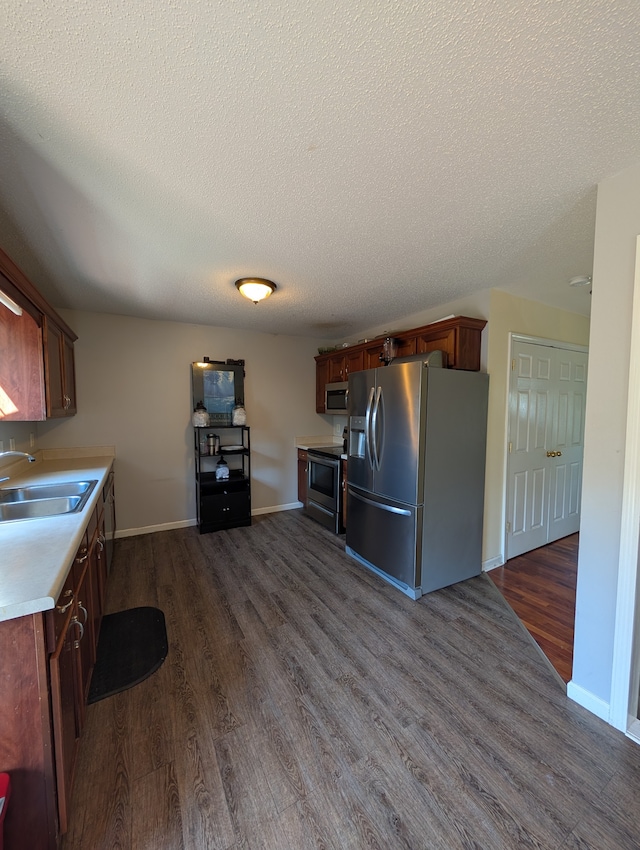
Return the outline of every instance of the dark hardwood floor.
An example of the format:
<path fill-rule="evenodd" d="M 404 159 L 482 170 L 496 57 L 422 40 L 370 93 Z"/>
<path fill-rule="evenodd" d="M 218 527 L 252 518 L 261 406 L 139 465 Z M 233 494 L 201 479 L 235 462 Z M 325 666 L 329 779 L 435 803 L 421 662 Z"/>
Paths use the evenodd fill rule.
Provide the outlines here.
<path fill-rule="evenodd" d="M 486 574 L 412 602 L 344 555 L 344 539 L 332 535 L 298 511 L 256 517 L 251 527 L 200 536 L 194 528 L 117 540 L 108 604 L 111 611 L 138 605 L 157 605 L 165 612 L 170 654 L 156 674 L 130 690 L 90 706 L 75 779 L 70 826 L 63 850 L 335 850 L 373 848 L 380 850 L 636 850 L 640 845 L 640 747 L 571 701 Z"/>
<path fill-rule="evenodd" d="M 570 681 L 572 673 L 576 587 L 579 534 L 576 533 L 510 560 L 502 567 L 491 570 L 488 574 L 565 683 Z"/>

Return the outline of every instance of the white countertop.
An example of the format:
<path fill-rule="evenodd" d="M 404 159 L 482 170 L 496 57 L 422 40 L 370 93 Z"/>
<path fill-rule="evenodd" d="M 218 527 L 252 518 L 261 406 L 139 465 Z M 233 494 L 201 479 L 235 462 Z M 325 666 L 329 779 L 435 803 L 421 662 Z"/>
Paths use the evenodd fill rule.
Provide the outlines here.
<path fill-rule="evenodd" d="M 9 474 L 11 479 L 1 483 L 0 488 L 56 483 L 82 479 L 98 481 L 81 512 L 42 518 L 0 523 L 0 621 L 7 620 L 53 608 L 66 579 L 92 513 L 102 494 L 102 489 L 114 460 L 114 451 L 107 446 L 94 449 L 43 451 L 34 453 L 37 460 L 34 464 L 21 463 L 0 469 L 0 477 Z"/>
<path fill-rule="evenodd" d="M 334 446 L 341 446 L 343 443 L 343 439 L 330 435 L 325 436 L 296 437 L 294 443 L 296 448 L 307 450 L 311 448 Z"/>

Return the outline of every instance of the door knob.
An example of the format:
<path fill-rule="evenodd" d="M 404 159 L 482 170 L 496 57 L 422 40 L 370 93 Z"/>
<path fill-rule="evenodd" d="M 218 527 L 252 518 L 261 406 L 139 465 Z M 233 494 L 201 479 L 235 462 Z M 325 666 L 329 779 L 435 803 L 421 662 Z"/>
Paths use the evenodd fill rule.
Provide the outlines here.
<path fill-rule="evenodd" d="M 554 451 L 547 451 L 547 457 L 554 457 L 556 456 L 556 452 Z"/>

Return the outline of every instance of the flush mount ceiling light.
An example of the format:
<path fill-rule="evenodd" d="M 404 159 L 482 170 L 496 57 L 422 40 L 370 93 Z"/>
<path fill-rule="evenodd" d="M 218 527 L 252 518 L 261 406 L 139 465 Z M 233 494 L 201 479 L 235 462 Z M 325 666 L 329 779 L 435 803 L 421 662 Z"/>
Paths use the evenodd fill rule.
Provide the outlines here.
<path fill-rule="evenodd" d="M 585 275 L 581 275 L 572 278 L 569 282 L 569 285 L 573 287 L 579 287 L 586 286 L 591 284 L 592 280 L 591 276 Z"/>
<path fill-rule="evenodd" d="M 247 277 L 237 280 L 235 284 L 237 288 L 242 295 L 255 303 L 255 304 L 271 295 L 277 288 L 275 283 L 266 279 L 255 277 Z"/>

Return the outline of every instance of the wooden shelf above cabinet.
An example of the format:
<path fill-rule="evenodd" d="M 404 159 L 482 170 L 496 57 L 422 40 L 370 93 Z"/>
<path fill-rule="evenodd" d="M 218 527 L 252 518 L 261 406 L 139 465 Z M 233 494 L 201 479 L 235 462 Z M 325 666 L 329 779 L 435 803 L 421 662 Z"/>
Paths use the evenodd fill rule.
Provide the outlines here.
<path fill-rule="evenodd" d="M 445 353 L 446 367 L 470 371 L 480 371 L 481 334 L 487 320 L 461 316 L 457 316 L 424 326 L 394 333 L 393 337 L 398 340 L 398 357 L 427 353 L 434 350 L 441 350 Z M 350 373 L 379 366 L 384 337 L 376 339 L 316 356 L 316 409 L 318 413 L 325 413 L 325 384 L 337 381 L 346 381 Z"/>

